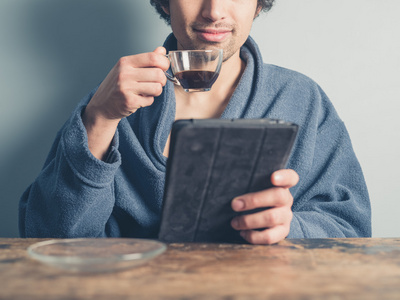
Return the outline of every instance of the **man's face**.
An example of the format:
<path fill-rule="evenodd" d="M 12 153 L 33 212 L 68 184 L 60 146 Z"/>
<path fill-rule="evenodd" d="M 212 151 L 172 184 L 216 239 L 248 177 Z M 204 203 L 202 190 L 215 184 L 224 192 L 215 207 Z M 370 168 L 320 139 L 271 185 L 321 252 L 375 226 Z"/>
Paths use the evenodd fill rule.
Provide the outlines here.
<path fill-rule="evenodd" d="M 249 35 L 254 18 L 258 13 L 257 0 L 170 0 L 169 8 L 164 8 L 171 18 L 171 26 L 178 43 L 178 49 L 208 49 L 219 48 L 224 50 L 224 61 L 228 59 L 233 55 L 239 53 L 238 51 Z"/>

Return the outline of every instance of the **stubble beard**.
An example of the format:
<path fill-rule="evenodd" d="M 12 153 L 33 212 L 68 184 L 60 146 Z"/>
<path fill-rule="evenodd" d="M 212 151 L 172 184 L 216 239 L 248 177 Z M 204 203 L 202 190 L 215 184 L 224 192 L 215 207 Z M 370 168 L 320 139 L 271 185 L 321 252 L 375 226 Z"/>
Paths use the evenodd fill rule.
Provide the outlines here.
<path fill-rule="evenodd" d="M 237 39 L 235 27 L 233 25 L 223 24 L 215 24 L 211 25 L 205 24 L 199 24 L 195 23 L 190 25 L 186 31 L 186 39 L 178 42 L 181 48 L 187 50 L 195 50 L 218 49 L 223 49 L 223 62 L 228 60 L 240 49 L 241 45 L 237 45 Z M 198 39 L 196 34 L 194 28 L 229 28 L 231 31 L 231 35 L 227 41 L 221 43 L 219 42 L 211 42 L 203 41 Z"/>

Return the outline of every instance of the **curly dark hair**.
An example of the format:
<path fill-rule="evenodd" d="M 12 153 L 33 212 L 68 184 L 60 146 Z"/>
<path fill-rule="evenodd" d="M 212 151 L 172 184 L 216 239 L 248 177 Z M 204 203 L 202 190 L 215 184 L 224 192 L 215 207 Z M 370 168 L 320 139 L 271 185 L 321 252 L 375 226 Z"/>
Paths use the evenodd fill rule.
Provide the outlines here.
<path fill-rule="evenodd" d="M 170 25 L 171 21 L 170 20 L 170 16 L 163 11 L 162 7 L 169 7 L 169 0 L 150 0 L 151 5 L 154 6 L 158 13 L 160 14 L 160 18 L 164 19 L 167 23 L 168 24 Z M 262 11 L 269 11 L 273 5 L 273 4 L 275 0 L 258 0 L 258 7 L 262 7 Z"/>

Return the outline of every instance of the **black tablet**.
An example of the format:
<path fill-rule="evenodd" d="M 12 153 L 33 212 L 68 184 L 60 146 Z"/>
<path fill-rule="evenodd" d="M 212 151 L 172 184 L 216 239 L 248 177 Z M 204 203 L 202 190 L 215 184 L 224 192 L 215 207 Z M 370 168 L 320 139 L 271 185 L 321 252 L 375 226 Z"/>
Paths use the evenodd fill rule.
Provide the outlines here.
<path fill-rule="evenodd" d="M 165 242 L 244 242 L 237 231 L 230 226 L 231 219 L 239 213 L 232 211 L 231 202 L 233 198 L 246 193 L 258 191 L 271 187 L 270 177 L 273 172 L 286 166 L 299 127 L 295 124 L 273 119 L 200 119 L 198 120 L 179 120 L 174 123 L 172 129 L 169 156 L 168 160 L 159 239 Z"/>

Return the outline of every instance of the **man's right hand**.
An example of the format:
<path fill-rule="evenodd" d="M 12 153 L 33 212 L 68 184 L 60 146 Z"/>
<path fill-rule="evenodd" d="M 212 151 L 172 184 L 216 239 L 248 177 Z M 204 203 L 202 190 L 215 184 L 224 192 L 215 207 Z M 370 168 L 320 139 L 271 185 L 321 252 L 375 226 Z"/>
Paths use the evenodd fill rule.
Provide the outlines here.
<path fill-rule="evenodd" d="M 122 118 L 126 117 L 135 112 L 139 108 L 151 105 L 155 97 L 160 95 L 167 80 L 164 73 L 169 67 L 169 59 L 165 57 L 166 51 L 164 47 L 159 47 L 153 52 L 123 57 L 118 62 L 103 81 L 87 106 L 82 117 L 88 136 L 89 148 L 93 155 L 100 159 L 104 159 L 113 138 L 117 125 Z"/>
<path fill-rule="evenodd" d="M 164 73 L 169 67 L 169 59 L 165 57 L 166 51 L 164 47 L 158 47 L 154 52 L 122 57 L 109 73 L 91 100 L 87 108 L 103 118 L 113 120 L 119 120 L 135 112 L 138 108 L 148 106 L 152 104 L 155 96 L 159 96 L 162 92 L 162 88 L 166 83 L 166 77 Z"/>

